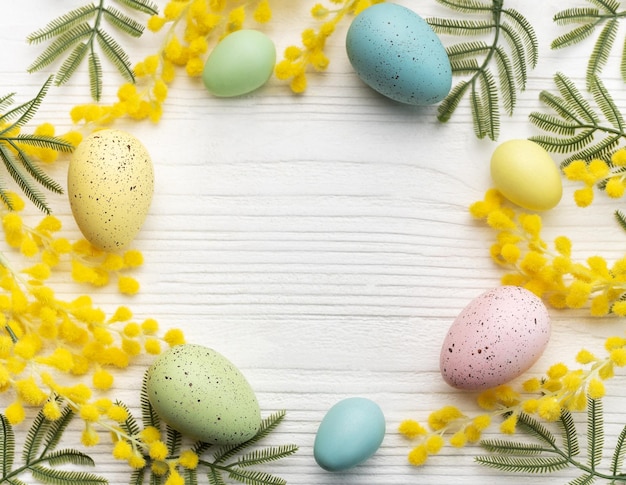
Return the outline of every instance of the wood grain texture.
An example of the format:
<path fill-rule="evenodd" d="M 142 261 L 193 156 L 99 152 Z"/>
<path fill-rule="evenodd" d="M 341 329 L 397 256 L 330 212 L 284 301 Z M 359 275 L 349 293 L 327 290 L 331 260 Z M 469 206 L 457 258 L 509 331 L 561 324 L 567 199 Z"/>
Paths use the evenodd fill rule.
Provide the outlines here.
<path fill-rule="evenodd" d="M 270 468 L 293 485 L 474 484 L 504 480 L 514 483 L 545 484 L 547 477 L 503 476 L 472 463 L 478 448 L 446 449 L 418 470 L 405 461 L 410 446 L 395 430 L 403 418 L 425 419 L 430 411 L 450 402 L 475 412 L 474 395 L 454 391 L 443 383 L 438 370 L 439 347 L 451 321 L 471 298 L 498 284 L 501 274 L 487 255 L 492 234 L 469 218 L 467 207 L 489 187 L 488 161 L 496 143 L 474 138 L 468 104 L 464 102 L 447 125 L 436 122 L 436 107 L 411 108 L 388 102 L 360 83 L 350 68 L 342 46 L 347 22 L 329 41 L 328 52 L 332 62 L 326 74 L 310 74 L 308 92 L 294 97 L 285 85 L 274 79 L 260 91 L 235 100 L 209 97 L 198 81 L 180 77 L 172 87 L 159 125 L 124 123 L 117 125 L 136 134 L 154 155 L 156 190 L 151 212 L 134 245 L 144 253 L 146 264 L 139 272 L 143 293 L 126 301 L 107 288 L 93 295 L 96 303 L 109 311 L 120 303 L 128 304 L 138 318 L 153 316 L 165 327 L 182 327 L 189 341 L 211 346 L 232 360 L 249 379 L 258 396 L 264 414 L 285 408 L 288 416 L 270 442 L 299 444 L 300 453 Z M 350 472 L 331 475 L 316 466 L 312 454 L 315 431 L 326 410 L 339 399 L 357 395 L 371 398 L 383 407 L 389 431 L 377 456 Z M 551 20 L 555 12 L 581 1 L 506 0 L 533 22 L 540 40 L 540 61 L 511 118 L 503 117 L 500 141 L 538 133 L 527 121 L 530 111 L 542 109 L 537 97 L 542 89 L 554 90 L 552 75 L 560 70 L 584 88 L 584 66 L 592 43 L 557 52 L 549 50 L 550 41 L 560 32 Z M 4 9 L 0 22 L 0 93 L 17 92 L 24 101 L 37 91 L 49 73 L 26 74 L 26 67 L 40 51 L 24 41 L 27 34 L 82 1 L 21 0 Z M 619 204 L 602 197 L 588 210 L 575 208 L 571 195 L 576 186 L 566 184 L 562 205 L 545 215 L 546 237 L 567 234 L 574 242 L 574 253 L 581 259 L 596 253 L 613 260 L 623 255 L 626 237 L 611 218 Z M 583 311 L 551 313 L 555 329 L 547 352 L 528 374 L 540 374 L 556 360 L 571 363 L 580 347 L 601 350 L 605 336 L 624 333 L 624 322 L 588 319 Z M 68 85 L 52 89 L 33 123 L 50 121 L 62 130 L 70 127 L 69 108 L 88 99 L 88 81 L 82 72 Z M 273 1 L 276 21 L 268 29 L 280 50 L 299 41 L 300 30 L 313 23 L 307 13 L 313 2 Z M 126 402 L 138 416 L 138 386 L 150 359 L 144 357 L 119 376 L 110 395 Z M 606 443 L 612 445 L 626 418 L 621 404 L 626 394 L 623 375 L 609 384 Z M 112 484 L 128 483 L 128 467 L 112 459 L 108 442 L 89 451 Z M 613 54 L 603 76 L 620 107 L 625 106 L 626 94 L 619 76 L 618 53 Z M 49 198 L 69 238 L 79 235 L 64 196 Z M 423 16 L 454 15 L 433 1 L 400 0 Z M 134 62 L 155 51 L 158 42 L 146 39 L 130 44 Z M 106 65 L 105 98 L 112 99 L 121 79 Z M 564 483 L 578 475 L 573 470 L 550 477 L 551 483 Z M 64 181 L 66 166 L 62 161 L 49 169 L 57 180 Z M 61 281 L 57 293 L 70 296 L 77 290 L 71 283 Z M 77 422 L 67 438 L 78 441 L 80 426 Z"/>

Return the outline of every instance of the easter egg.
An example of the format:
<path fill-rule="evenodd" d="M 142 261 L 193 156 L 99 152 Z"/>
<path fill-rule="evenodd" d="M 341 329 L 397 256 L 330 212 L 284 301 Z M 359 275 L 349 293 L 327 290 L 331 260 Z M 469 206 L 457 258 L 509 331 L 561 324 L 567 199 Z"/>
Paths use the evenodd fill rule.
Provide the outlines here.
<path fill-rule="evenodd" d="M 205 86 L 209 92 L 218 97 L 232 97 L 249 93 L 264 85 L 272 75 L 276 59 L 276 50 L 274 44 L 270 38 L 260 31 L 243 29 L 231 33 L 218 43 L 207 59 L 202 75 Z"/>
<path fill-rule="evenodd" d="M 359 78 L 369 86 L 383 95 L 396 101 L 411 105 L 429 105 L 441 101 L 450 91 L 452 80 L 451 64 L 444 47 L 432 28 L 417 14 L 408 8 L 392 3 L 379 3 L 365 9 L 351 22 L 346 39 L 346 49 L 349 60 Z"/>
<path fill-rule="evenodd" d="M 190 438 L 213 444 L 239 444 L 252 438 L 258 431 L 261 425 L 260 409 L 256 396 L 246 378 L 228 359 L 212 349 L 197 344 L 184 344 L 173 347 L 158 357 L 147 371 L 146 389 L 148 399 L 157 414 L 170 426 Z"/>
<path fill-rule="evenodd" d="M 360 397 L 353 397 L 342 400 L 331 407 L 322 419 L 316 434 L 314 444 L 314 457 L 319 466 L 328 471 L 340 471 L 349 469 L 363 462 L 375 454 L 383 441 L 386 427 L 383 413 L 379 406 L 371 400 Z"/>
<path fill-rule="evenodd" d="M 516 139 L 501 143 L 492 154 L 490 166 L 492 179 L 496 188 L 510 201 L 526 209 L 541 211 L 553 208 L 558 204 L 562 196 L 562 181 L 559 169 L 551 157 L 545 149 L 536 143 L 525 139 Z"/>
<path fill-rule="evenodd" d="M 461 312 L 452 324 L 444 340 L 440 355 L 440 370 L 445 381 L 452 386 L 460 389 L 477 390 L 492 388 L 510 381 L 527 371 L 543 353 L 549 341 L 551 327 L 548 312 L 541 299 L 526 289 L 514 286 L 501 286 L 483 293 L 471 301 Z"/>
<path fill-rule="evenodd" d="M 74 218 L 84 237 L 98 248 L 109 251 L 122 249 L 132 242 L 140 230 L 147 216 L 152 199 L 154 188 L 154 178 L 153 165 L 148 151 L 136 137 L 124 131 L 113 129 L 105 129 L 93 133 L 82 141 L 76 148 L 69 163 L 67 180 L 69 201 Z"/>

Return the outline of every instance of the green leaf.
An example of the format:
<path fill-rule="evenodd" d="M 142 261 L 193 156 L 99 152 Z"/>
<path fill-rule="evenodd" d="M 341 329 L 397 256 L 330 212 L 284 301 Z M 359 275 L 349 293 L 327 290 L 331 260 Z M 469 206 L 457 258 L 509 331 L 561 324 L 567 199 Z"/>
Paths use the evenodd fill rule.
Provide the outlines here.
<path fill-rule="evenodd" d="M 64 33 L 50 44 L 35 60 L 27 69 L 30 73 L 38 71 L 51 64 L 71 48 L 78 42 L 85 41 L 90 43 L 91 35 L 91 27 L 86 23 L 82 23 L 75 26 L 70 30 Z"/>
<path fill-rule="evenodd" d="M 77 450 L 71 449 L 63 449 L 54 451 L 46 455 L 46 462 L 52 466 L 56 466 L 70 464 L 84 466 L 95 466 L 94 460 L 89 456 Z"/>
<path fill-rule="evenodd" d="M 559 456 L 543 457 L 539 456 L 535 457 L 519 457 L 503 455 L 492 455 L 490 456 L 480 456 L 476 457 L 476 461 L 481 464 L 501 471 L 511 472 L 541 474 L 551 473 L 568 467 L 568 463 L 567 459 Z"/>
<path fill-rule="evenodd" d="M 0 157 L 7 171 L 14 180 L 25 195 L 41 210 L 45 212 L 49 212 L 44 196 L 30 181 L 20 168 L 12 153 L 7 149 L 5 144 L 0 143 Z"/>
<path fill-rule="evenodd" d="M 89 56 L 88 66 L 88 70 L 90 83 L 90 92 L 93 99 L 100 99 L 102 92 L 102 77 L 103 77 L 101 64 L 98 56 L 96 52 L 91 52 Z"/>
<path fill-rule="evenodd" d="M 603 8 L 607 11 L 612 14 L 617 14 L 617 12 L 620 7 L 620 1 L 616 0 L 587 0 L 595 4 L 599 7 Z"/>
<path fill-rule="evenodd" d="M 575 110 L 577 114 L 585 120 L 591 123 L 599 123 L 600 121 L 596 114 L 584 97 L 572 81 L 561 73 L 557 73 L 554 79 L 556 85 L 564 101 Z"/>
<path fill-rule="evenodd" d="M 15 443 L 14 432 L 7 418 L 2 414 L 0 414 L 0 454 L 2 465 L 2 477 L 7 476 L 11 471 L 14 463 Z"/>
<path fill-rule="evenodd" d="M 22 457 L 25 463 L 31 463 L 36 456 L 42 441 L 49 425 L 50 421 L 46 419 L 42 411 L 39 411 L 35 417 L 27 433 L 22 452 Z"/>
<path fill-rule="evenodd" d="M 588 88 L 590 88 L 593 81 L 602 70 L 608 61 L 611 49 L 612 49 L 617 33 L 618 27 L 618 21 L 614 19 L 610 19 L 606 24 L 600 33 L 597 39 L 589 59 L 587 67 L 586 74 Z"/>
<path fill-rule="evenodd" d="M 587 7 L 574 7 L 576 8 L 571 8 L 561 11 L 554 15 L 553 20 L 558 25 L 566 25 L 574 23 L 587 23 L 597 21 L 601 14 L 597 8 Z"/>
<path fill-rule="evenodd" d="M 127 7 L 146 14 L 151 15 L 158 15 L 158 8 L 156 4 L 149 0 L 117 0 L 117 3 L 124 5 Z"/>
<path fill-rule="evenodd" d="M 616 104 L 600 79 L 596 77 L 591 80 L 591 92 L 597 105 L 601 110 L 605 118 L 611 123 L 613 127 L 621 132 L 624 132 L 624 119 Z"/>
<path fill-rule="evenodd" d="M 516 88 L 513 70 L 511 63 L 506 53 L 502 48 L 499 47 L 495 49 L 495 57 L 498 70 L 498 76 L 500 83 L 500 90 L 502 94 L 502 102 L 507 114 L 512 115 L 516 102 Z"/>
<path fill-rule="evenodd" d="M 588 398 L 587 409 L 587 445 L 588 465 L 594 471 L 602 459 L 602 454 L 604 443 L 604 425 L 602 401 L 599 399 L 594 399 Z"/>
<path fill-rule="evenodd" d="M 105 479 L 94 474 L 83 472 L 59 470 L 38 465 L 29 467 L 29 469 L 33 476 L 35 478 L 51 485 L 76 485 L 77 482 L 83 485 L 108 485 L 108 481 Z"/>
<path fill-rule="evenodd" d="M 612 457 L 611 466 L 611 473 L 614 475 L 620 474 L 626 452 L 626 425 L 622 430 L 618 437 L 615 449 Z M 617 221 L 621 228 L 626 232 L 626 214 L 619 210 L 616 210 L 614 214 Z"/>
<path fill-rule="evenodd" d="M 143 485 L 145 476 L 145 472 L 146 468 L 141 468 L 143 469 L 134 469 L 131 474 L 130 478 L 129 485 Z"/>
<path fill-rule="evenodd" d="M 568 485 L 589 485 L 595 482 L 595 478 L 593 474 L 585 474 L 581 476 L 569 482 L 568 481 Z"/>
<path fill-rule="evenodd" d="M 121 424 L 122 428 L 131 436 L 134 436 L 140 433 L 140 428 L 136 420 L 130 411 L 127 405 L 121 401 L 116 400 L 115 404 L 123 408 L 126 412 L 126 417 L 125 421 Z"/>
<path fill-rule="evenodd" d="M 28 43 L 37 43 L 49 40 L 67 32 L 74 27 L 80 24 L 86 25 L 85 23 L 96 15 L 97 9 L 93 3 L 77 8 L 53 20 L 43 28 L 31 33 L 27 38 Z"/>
<path fill-rule="evenodd" d="M 237 468 L 231 468 L 228 472 L 230 478 L 238 481 L 247 485 L 286 485 L 286 480 L 268 473 Z"/>
<path fill-rule="evenodd" d="M 50 423 L 47 429 L 47 433 L 44 442 L 44 453 L 54 450 L 60 441 L 61 438 L 74 416 L 74 413 L 70 406 L 65 406 L 61 412 L 61 416 L 56 420 Z"/>
<path fill-rule="evenodd" d="M 123 77 L 130 82 L 134 82 L 134 74 L 130 62 L 129 57 L 119 44 L 108 34 L 102 30 L 97 30 L 97 40 L 105 55 L 115 66 Z"/>
<path fill-rule="evenodd" d="M 577 27 L 562 35 L 554 39 L 551 44 L 551 49 L 561 49 L 578 43 L 592 35 L 597 24 L 596 22 L 591 22 Z"/>
<path fill-rule="evenodd" d="M 106 7 L 103 12 L 105 17 L 110 23 L 125 33 L 133 37 L 140 37 L 144 31 L 144 26 L 140 23 L 118 10 L 111 7 Z"/>
<path fill-rule="evenodd" d="M 453 10 L 464 13 L 485 12 L 490 12 L 492 9 L 492 5 L 478 0 L 437 0 L 437 2 Z"/>
<path fill-rule="evenodd" d="M 183 476 L 185 485 L 198 485 L 198 476 L 197 469 L 184 469 Z"/>
<path fill-rule="evenodd" d="M 151 404 L 148 397 L 147 388 L 147 372 L 145 372 L 143 377 L 141 390 L 140 393 L 140 399 L 142 415 L 142 421 L 144 428 L 149 427 L 154 427 L 160 430 L 160 419 L 158 415 Z"/>
<path fill-rule="evenodd" d="M 167 427 L 166 431 L 167 437 L 167 445 L 169 452 L 171 456 L 178 455 L 182 441 L 182 436 L 180 432 L 168 426 Z"/>
<path fill-rule="evenodd" d="M 562 119 L 553 115 L 538 112 L 534 112 L 529 115 L 530 121 L 535 125 L 544 131 L 548 131 L 565 136 L 574 136 L 579 125 Z"/>
<path fill-rule="evenodd" d="M 294 445 L 283 445 L 273 447 L 255 450 L 240 457 L 237 461 L 237 465 L 241 467 L 247 467 L 276 461 L 294 454 L 298 448 Z"/>
<path fill-rule="evenodd" d="M 54 82 L 58 85 L 63 85 L 70 79 L 87 54 L 88 50 L 88 44 L 86 43 L 82 42 L 75 46 L 73 50 L 60 67 Z"/>
<path fill-rule="evenodd" d="M 437 34 L 458 35 L 466 37 L 480 35 L 493 35 L 493 41 L 466 41 L 446 48 L 454 76 L 462 75 L 470 77 L 458 83 L 441 103 L 438 110 L 438 119 L 442 122 L 448 121 L 465 95 L 469 93 L 469 101 L 475 135 L 479 138 L 488 137 L 493 140 L 498 139 L 500 124 L 500 108 L 511 116 L 517 101 L 517 93 L 526 87 L 528 67 L 534 68 L 538 60 L 538 41 L 532 26 L 525 17 L 515 9 L 502 9 L 503 1 L 495 1 L 490 4 L 468 0 L 438 0 L 441 4 L 459 12 L 483 16 L 477 19 L 450 19 L 437 17 L 426 20 Z M 498 75 L 496 80 L 491 70 L 493 62 Z M 501 45 L 504 41 L 508 49 Z"/>
<path fill-rule="evenodd" d="M 521 413 L 518 415 L 517 426 L 540 441 L 552 447 L 556 447 L 556 438 L 543 424 L 533 417 L 525 413 Z"/>
<path fill-rule="evenodd" d="M 129 57 L 122 46 L 105 28 L 105 24 L 111 25 L 117 33 L 136 38 L 141 36 L 145 29 L 142 23 L 119 9 L 106 4 L 106 0 L 99 0 L 97 5 L 91 4 L 72 10 L 49 22 L 45 27 L 30 34 L 27 39 L 31 43 L 50 42 L 43 51 L 28 68 L 29 72 L 39 71 L 65 56 L 57 73 L 56 82 L 59 86 L 69 81 L 87 58 L 90 86 L 90 93 L 97 102 L 102 94 L 102 82 L 103 72 L 97 52 L 98 47 L 106 58 L 110 60 L 126 81 L 135 82 Z M 137 13 L 153 15 L 158 13 L 156 5 L 149 0 L 117 0 L 118 5 Z"/>
<path fill-rule="evenodd" d="M 539 444 L 533 443 L 527 443 L 503 440 L 499 439 L 494 439 L 490 440 L 481 440 L 480 445 L 488 451 L 492 453 L 522 455 L 538 455 L 545 451 L 545 448 Z"/>
<path fill-rule="evenodd" d="M 213 467 L 211 467 L 209 471 L 207 476 L 210 484 L 213 485 L 226 485 L 226 483 L 223 478 L 220 471 L 217 469 Z"/>
<path fill-rule="evenodd" d="M 567 452 L 568 457 L 572 457 L 578 455 L 580 451 L 577 432 L 572 414 L 568 411 L 563 411 L 558 422 L 559 427 L 561 428 L 563 444 Z"/>

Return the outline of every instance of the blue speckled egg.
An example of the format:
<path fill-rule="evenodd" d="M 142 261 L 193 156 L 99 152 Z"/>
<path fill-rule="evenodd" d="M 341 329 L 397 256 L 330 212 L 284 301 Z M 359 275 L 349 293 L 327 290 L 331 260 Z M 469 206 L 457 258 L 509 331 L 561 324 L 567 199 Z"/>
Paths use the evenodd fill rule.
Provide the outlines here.
<path fill-rule="evenodd" d="M 411 10 L 402 6 L 390 3 L 380 3 L 367 8 L 354 19 L 347 33 L 346 44 L 347 55 L 359 78 L 372 88 L 387 97 L 399 102 L 412 105 L 429 105 L 441 101 L 449 93 L 452 82 L 452 73 L 448 56 L 439 38 L 425 20 Z"/>
<path fill-rule="evenodd" d="M 353 397 L 342 400 L 330 408 L 321 422 L 314 441 L 314 457 L 319 466 L 328 471 L 340 471 L 349 469 L 363 462 L 372 456 L 379 448 L 384 438 L 386 428 L 384 415 L 379 406 L 371 400 L 360 397 Z"/>
<path fill-rule="evenodd" d="M 506 383 L 519 376 L 529 369 L 542 354 L 549 341 L 551 329 L 549 314 L 541 299 L 531 292 L 523 288 L 514 286 L 501 286 L 483 293 L 471 301 L 461 312 L 452 324 L 442 346 L 440 356 L 440 370 L 446 382 L 456 388 L 471 390 L 481 390 L 491 388 Z"/>

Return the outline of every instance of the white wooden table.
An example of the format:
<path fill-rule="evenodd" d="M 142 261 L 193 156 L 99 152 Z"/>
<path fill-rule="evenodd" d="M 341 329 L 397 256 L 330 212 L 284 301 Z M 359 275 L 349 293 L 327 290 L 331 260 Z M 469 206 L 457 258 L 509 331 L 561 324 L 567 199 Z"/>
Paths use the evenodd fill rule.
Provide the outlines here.
<path fill-rule="evenodd" d="M 263 414 L 286 408 L 287 418 L 270 440 L 275 444 L 296 443 L 301 450 L 294 456 L 268 468 L 294 485 L 468 484 L 502 481 L 530 484 L 565 483 L 579 474 L 573 469 L 550 478 L 502 475 L 473 463 L 478 447 L 457 450 L 447 447 L 420 469 L 409 466 L 406 457 L 411 445 L 396 432 L 398 423 L 407 417 L 424 421 L 430 411 L 450 402 L 474 413 L 474 395 L 451 390 L 441 379 L 438 368 L 440 344 L 452 320 L 474 296 L 500 283 L 501 270 L 493 265 L 487 252 L 494 234 L 470 218 L 466 208 L 490 186 L 488 162 L 496 143 L 474 138 L 468 104 L 463 102 L 449 124 L 436 121 L 436 107 L 407 108 L 384 99 L 358 81 L 343 51 L 346 21 L 328 43 L 331 64 L 326 74 L 310 74 L 308 92 L 296 97 L 276 78 L 255 94 L 235 99 L 215 99 L 204 90 L 200 81 L 180 76 L 171 89 L 160 124 L 122 122 L 115 125 L 137 135 L 152 153 L 156 172 L 156 192 L 148 218 L 134 245 L 144 253 L 145 265 L 138 273 L 143 292 L 127 301 L 108 288 L 94 294 L 95 303 L 108 310 L 123 302 L 138 316 L 155 317 L 163 327 L 182 327 L 188 340 L 214 348 L 232 360 L 248 378 L 257 393 Z M 331 474 L 318 467 L 311 455 L 316 429 L 325 412 L 341 398 L 360 395 L 378 402 L 387 417 L 388 431 L 380 451 L 370 460 L 347 473 Z M 542 108 L 537 96 L 542 89 L 554 90 L 552 75 L 560 70 L 582 86 L 590 42 L 557 53 L 548 44 L 560 31 L 552 22 L 552 15 L 566 6 L 584 6 L 584 1 L 506 0 L 531 20 L 540 39 L 540 60 L 512 118 L 503 117 L 500 141 L 539 133 L 528 123 L 528 113 Z M 0 22 L 0 94 L 16 91 L 20 100 L 28 100 L 36 93 L 49 73 L 26 74 L 26 68 L 41 49 L 26 44 L 26 35 L 83 1 L 20 0 L 3 6 Z M 612 211 L 622 205 L 602 195 L 586 211 L 575 207 L 571 196 L 576 185 L 566 182 L 562 204 L 544 217 L 546 238 L 565 233 L 572 238 L 577 259 L 598 253 L 611 261 L 624 254 L 626 235 L 613 221 Z M 581 311 L 551 311 L 554 331 L 547 352 L 529 373 L 538 375 L 559 360 L 570 364 L 582 346 L 601 352 L 605 336 L 624 333 L 624 323 L 612 319 L 594 320 Z M 89 101 L 86 74 L 82 70 L 68 86 L 52 88 L 32 125 L 49 120 L 62 132 L 72 126 L 67 112 L 76 103 Z M 279 49 L 298 42 L 301 30 L 314 23 L 307 13 L 313 2 L 275 1 L 274 20 L 267 30 Z M 110 396 L 124 400 L 138 414 L 140 379 L 151 359 L 144 358 L 119 375 Z M 611 445 L 626 419 L 621 403 L 626 394 L 623 373 L 607 385 L 607 443 Z M 107 439 L 90 452 L 98 462 L 97 469 L 114 484 L 128 483 L 128 467 L 112 458 Z M 622 108 L 626 106 L 626 91 L 619 77 L 617 48 L 603 77 Z M 69 237 L 78 237 L 65 196 L 49 198 Z M 423 16 L 455 15 L 432 1 L 400 0 Z M 155 51 L 157 46 L 145 38 L 129 47 L 134 62 Z M 105 97 L 112 99 L 121 80 L 106 64 Z M 65 183 L 66 161 L 51 167 L 50 174 Z M 56 291 L 68 294 L 76 290 L 69 284 Z M 77 440 L 80 422 L 72 430 Z"/>

